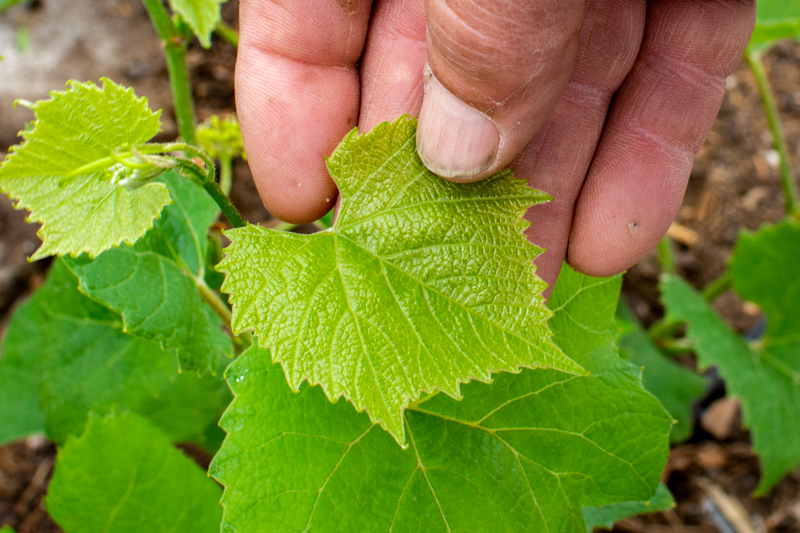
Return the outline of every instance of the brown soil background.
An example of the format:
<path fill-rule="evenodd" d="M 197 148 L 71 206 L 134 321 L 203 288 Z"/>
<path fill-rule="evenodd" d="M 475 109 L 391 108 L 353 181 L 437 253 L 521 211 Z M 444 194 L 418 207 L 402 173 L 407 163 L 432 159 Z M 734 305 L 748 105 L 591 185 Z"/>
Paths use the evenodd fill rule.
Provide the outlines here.
<path fill-rule="evenodd" d="M 0 15 L 0 54 L 8 57 L 0 66 L 0 156 L 17 141 L 16 134 L 32 116 L 26 109 L 11 109 L 14 98 L 33 100 L 46 97 L 48 90 L 62 88 L 68 79 L 95 80 L 104 75 L 135 88 L 140 95 L 148 96 L 154 108 L 164 107 L 164 139 L 173 138 L 177 131 L 171 115 L 168 79 L 155 35 L 139 3 L 133 0 L 41 0 L 26 7 L 18 6 Z M 725 99 L 710 136 L 695 161 L 686 196 L 676 221 L 685 230 L 675 243 L 679 272 L 700 289 L 724 270 L 739 233 L 783 218 L 783 198 L 770 135 L 752 75 L 743 62 L 729 79 Z M 727 503 L 745 509 L 752 532 L 800 532 L 800 472 L 791 473 L 762 498 L 750 496 L 759 479 L 759 466 L 735 408 L 725 413 L 724 386 L 718 382 L 696 406 L 696 431 L 686 443 L 673 449 L 663 478 L 675 496 L 678 507 L 667 512 L 627 519 L 617 524 L 615 531 L 699 533 L 725 532 L 725 526 L 719 524 L 719 507 Z M 0 447 L 0 526 L 8 524 L 21 533 L 61 531 L 49 518 L 42 503 L 54 462 L 55 447 L 44 439 L 37 437 Z M 28 263 L 26 259 L 39 245 L 35 226 L 25 222 L 26 213 L 14 210 L 10 201 L 0 194 L 0 336 L 14 307 L 42 283 L 49 262 Z M 236 50 L 217 38 L 208 52 L 194 44 L 188 56 L 199 118 L 234 110 L 233 76 Z M 796 176 L 800 174 L 800 43 L 786 41 L 766 55 L 766 66 L 776 95 Z M 660 270 L 654 253 L 626 273 L 623 291 L 637 316 L 647 325 L 662 316 L 656 285 Z M 270 218 L 258 198 L 245 162 L 235 163 L 233 199 L 247 220 L 264 223 Z M 717 300 L 714 307 L 736 328 L 743 332 L 758 321 L 758 311 L 728 292 Z M 223 6 L 223 17 L 236 28 L 238 1 L 234 0 Z M 23 54 L 15 49 L 21 32 L 28 35 L 29 46 Z M 731 532 L 745 533 L 744 525 L 734 523 Z M 685 364 L 692 365 L 691 357 L 682 359 Z"/>

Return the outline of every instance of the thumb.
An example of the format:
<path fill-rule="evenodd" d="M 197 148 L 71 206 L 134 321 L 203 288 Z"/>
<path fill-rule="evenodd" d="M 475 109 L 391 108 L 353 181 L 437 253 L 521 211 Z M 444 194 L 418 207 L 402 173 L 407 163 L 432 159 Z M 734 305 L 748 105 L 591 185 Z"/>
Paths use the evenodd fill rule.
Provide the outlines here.
<path fill-rule="evenodd" d="M 575 63 L 585 0 L 425 0 L 427 23 L 427 61 L 425 77 L 425 92 L 419 118 L 416 148 L 422 160 L 430 170 L 451 181 L 477 181 L 508 165 L 530 140 L 557 102 L 566 86 Z"/>

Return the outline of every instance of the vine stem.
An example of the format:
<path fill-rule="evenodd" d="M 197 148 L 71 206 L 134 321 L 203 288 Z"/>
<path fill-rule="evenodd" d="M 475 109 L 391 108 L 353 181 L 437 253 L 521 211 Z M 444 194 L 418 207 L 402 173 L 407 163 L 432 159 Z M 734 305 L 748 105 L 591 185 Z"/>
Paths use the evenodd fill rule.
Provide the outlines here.
<path fill-rule="evenodd" d="M 201 279 L 196 278 L 196 284 L 202 299 L 206 302 L 213 311 L 232 332 L 232 314 L 230 309 L 215 291 L 214 291 Z M 252 338 L 247 332 L 240 335 L 236 335 L 232 333 L 232 338 L 236 352 L 240 353 L 252 345 Z"/>
<path fill-rule="evenodd" d="M 222 155 L 219 160 L 220 162 L 220 172 L 219 183 L 221 188 L 226 195 L 230 194 L 232 186 L 232 161 L 230 157 Z"/>
<path fill-rule="evenodd" d="M 238 48 L 239 39 L 238 32 L 224 21 L 220 20 L 217 24 L 214 31 L 224 40 L 233 46 Z"/>
<path fill-rule="evenodd" d="M 186 43 L 167 12 L 161 0 L 142 0 L 156 29 L 164 49 L 170 81 L 176 118 L 180 135 L 187 144 L 197 145 L 195 125 L 195 116 L 186 58 Z"/>
<path fill-rule="evenodd" d="M 711 282 L 703 291 L 703 296 L 706 302 L 712 302 L 723 293 L 732 288 L 733 284 L 733 278 L 731 272 L 728 270 L 720 276 Z"/>
<path fill-rule="evenodd" d="M 798 213 L 798 192 L 793 176 L 786 142 L 778 111 L 770 85 L 769 80 L 761 60 L 762 56 L 760 52 L 749 48 L 744 55 L 754 75 L 767 118 L 769 127 L 773 137 L 775 148 L 779 154 L 781 181 L 785 197 L 785 207 L 787 215 L 792 215 Z"/>
<path fill-rule="evenodd" d="M 658 242 L 657 249 L 658 259 L 663 273 L 672 274 L 676 273 L 676 262 L 674 250 L 669 236 L 665 236 Z"/>

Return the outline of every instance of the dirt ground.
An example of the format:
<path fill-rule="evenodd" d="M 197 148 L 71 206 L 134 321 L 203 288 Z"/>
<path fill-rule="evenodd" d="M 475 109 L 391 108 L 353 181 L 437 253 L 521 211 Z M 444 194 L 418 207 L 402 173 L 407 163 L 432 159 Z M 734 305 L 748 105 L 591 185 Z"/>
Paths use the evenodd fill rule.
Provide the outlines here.
<path fill-rule="evenodd" d="M 177 131 L 171 115 L 168 80 L 156 37 L 138 0 L 40 0 L 27 7 L 18 6 L 0 15 L 0 54 L 7 58 L 0 62 L 0 156 L 17 141 L 16 134 L 32 116 L 26 109 L 12 110 L 15 98 L 34 100 L 46 97 L 49 90 L 62 88 L 68 79 L 95 80 L 104 75 L 132 87 L 150 99 L 154 108 L 165 107 L 163 139 L 175 137 Z M 771 137 L 752 76 L 744 62 L 729 79 L 724 102 L 712 132 L 695 161 L 687 193 L 673 232 L 679 271 L 700 289 L 722 273 L 741 229 L 755 230 L 762 224 L 779 220 L 783 213 L 783 199 Z M 748 433 L 740 429 L 741 421 L 735 404 L 724 398 L 724 388 L 718 380 L 696 407 L 697 429 L 688 442 L 673 449 L 663 478 L 679 503 L 672 511 L 624 520 L 616 525 L 615 532 L 800 532 L 800 473 L 789 474 L 771 491 L 758 499 L 751 496 L 759 477 L 758 461 L 751 453 Z M 34 438 L 0 447 L 0 526 L 8 524 L 21 533 L 61 531 L 47 516 L 42 503 L 54 462 L 55 447 L 43 438 Z M 0 336 L 14 306 L 42 282 L 49 262 L 28 263 L 26 259 L 39 245 L 35 226 L 25 223 L 25 212 L 15 211 L 7 198 L 0 195 Z M 236 49 L 216 39 L 208 52 L 195 45 L 188 56 L 199 118 L 234 110 L 233 75 Z M 766 62 L 782 117 L 796 175 L 800 175 L 800 43 L 784 43 L 767 54 Z M 656 287 L 660 267 L 653 253 L 626 274 L 623 291 L 637 316 L 647 325 L 662 316 Z M 271 218 L 258 199 L 247 165 L 240 161 L 235 164 L 232 197 L 247 220 L 265 223 Z M 728 292 L 715 302 L 716 309 L 741 332 L 758 322 L 758 311 Z M 235 27 L 238 3 L 234 0 L 223 6 L 224 17 Z M 741 509 L 741 522 L 731 524 L 730 509 Z"/>

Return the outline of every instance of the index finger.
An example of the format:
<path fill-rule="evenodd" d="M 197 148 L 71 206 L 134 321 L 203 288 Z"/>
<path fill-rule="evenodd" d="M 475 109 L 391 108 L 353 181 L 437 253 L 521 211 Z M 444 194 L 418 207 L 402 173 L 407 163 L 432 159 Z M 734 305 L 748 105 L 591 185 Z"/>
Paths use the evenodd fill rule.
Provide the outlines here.
<path fill-rule="evenodd" d="M 268 210 L 279 219 L 294 223 L 311 222 L 324 214 L 335 204 L 336 187 L 328 173 L 324 158 L 330 154 L 345 134 L 357 124 L 360 98 L 359 75 L 356 65 L 362 53 L 371 11 L 371 0 L 286 0 L 282 1 L 242 0 L 240 7 L 240 44 L 236 70 L 236 89 L 237 109 L 248 159 L 259 194 Z"/>

